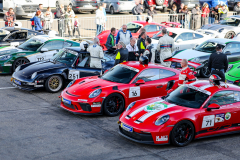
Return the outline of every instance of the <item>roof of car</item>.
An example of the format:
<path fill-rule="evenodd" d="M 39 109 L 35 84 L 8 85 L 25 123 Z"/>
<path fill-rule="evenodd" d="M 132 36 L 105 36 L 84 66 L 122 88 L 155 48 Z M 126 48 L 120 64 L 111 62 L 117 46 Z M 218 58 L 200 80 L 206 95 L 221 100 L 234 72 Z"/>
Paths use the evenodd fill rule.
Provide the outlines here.
<path fill-rule="evenodd" d="M 143 25 L 152 24 L 157 25 L 161 25 L 159 23 L 153 22 L 139 21 L 132 21 L 132 23 L 137 23 Z"/>
<path fill-rule="evenodd" d="M 232 15 L 234 16 L 230 16 L 230 18 L 236 18 L 240 19 L 240 15 Z"/>
<path fill-rule="evenodd" d="M 208 41 L 215 42 L 219 44 L 224 44 L 225 46 L 226 43 L 233 42 L 240 42 L 235 40 L 230 39 L 220 38 L 214 38 L 212 39 L 206 40 Z"/>
<path fill-rule="evenodd" d="M 4 27 L 1 29 L 9 30 L 7 31 L 12 31 L 25 30 L 29 30 L 31 29 L 24 28 L 10 27 Z"/>
<path fill-rule="evenodd" d="M 78 52 L 80 52 L 81 48 L 79 47 L 66 47 L 66 49 L 68 49 Z"/>

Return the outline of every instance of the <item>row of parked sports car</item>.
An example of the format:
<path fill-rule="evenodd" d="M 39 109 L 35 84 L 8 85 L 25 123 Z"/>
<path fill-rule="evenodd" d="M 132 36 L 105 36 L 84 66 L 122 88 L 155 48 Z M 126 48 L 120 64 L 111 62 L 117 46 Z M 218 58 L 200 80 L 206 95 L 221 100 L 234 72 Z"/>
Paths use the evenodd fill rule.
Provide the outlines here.
<path fill-rule="evenodd" d="M 106 52 L 102 62 L 102 68 L 91 68 L 89 64 L 91 59 L 90 54 L 87 50 L 88 44 L 84 43 L 80 43 L 62 38 L 45 35 L 35 35 L 38 33 L 33 33 L 33 37 L 19 45 L 14 44 L 14 40 L 8 40 L 10 46 L 3 46 L 0 50 L 0 72 L 3 74 L 8 74 L 13 72 L 12 79 L 12 84 L 20 89 L 27 90 L 32 90 L 45 87 L 48 92 L 57 92 L 66 87 L 61 93 L 61 108 L 73 113 L 86 115 L 93 114 L 105 114 L 109 116 L 116 116 L 121 114 L 119 122 L 119 133 L 123 136 L 129 139 L 140 143 L 155 144 L 163 144 L 172 143 L 178 146 L 185 146 L 195 139 L 240 131 L 240 122 L 238 118 L 240 115 L 239 102 L 240 104 L 240 92 L 238 75 L 240 41 L 220 38 L 215 38 L 215 31 L 202 29 L 199 31 L 195 31 L 170 27 L 167 23 L 151 36 L 156 40 L 161 36 L 161 28 L 168 26 L 169 35 L 173 37 L 176 43 L 179 43 L 172 57 L 167 61 L 172 61 L 172 68 L 164 67 L 158 64 L 153 64 L 143 65 L 138 62 L 127 62 L 114 66 L 114 60 L 115 56 Z M 181 59 L 186 58 L 189 60 L 189 64 L 196 74 L 200 74 L 205 77 L 209 76 L 206 66 L 209 55 L 213 52 L 216 44 L 220 44 L 224 46 L 223 52 L 228 55 L 228 58 L 231 65 L 227 74 L 228 84 L 222 83 L 218 86 L 213 86 L 207 81 L 198 81 L 178 87 L 179 71 Z M 128 23 L 128 27 L 139 25 L 138 30 L 129 28 L 130 31 L 138 33 L 139 29 L 154 24 L 136 21 Z M 101 43 L 104 44 L 104 32 L 100 37 Z M 161 25 L 155 23 L 156 28 Z M 218 24 L 216 24 L 223 27 L 226 25 Z M 2 32 L 6 32 L 6 27 Z M 228 83 L 234 83 L 234 85 Z"/>

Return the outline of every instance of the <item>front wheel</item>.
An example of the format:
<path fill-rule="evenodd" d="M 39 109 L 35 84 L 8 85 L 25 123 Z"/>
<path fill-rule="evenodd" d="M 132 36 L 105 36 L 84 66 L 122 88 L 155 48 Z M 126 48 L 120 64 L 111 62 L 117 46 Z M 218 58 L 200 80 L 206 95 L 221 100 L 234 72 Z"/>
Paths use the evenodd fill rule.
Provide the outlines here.
<path fill-rule="evenodd" d="M 155 63 L 161 63 L 160 60 L 160 53 L 156 51 L 155 56 Z"/>
<path fill-rule="evenodd" d="M 112 14 L 113 16 L 114 12 L 114 8 L 112 7 L 110 7 L 110 14 Z"/>
<path fill-rule="evenodd" d="M 204 67 L 200 69 L 200 73 L 203 78 L 208 78 L 210 75 L 210 73 L 208 69 L 208 64 L 207 65 L 206 63 Z"/>
<path fill-rule="evenodd" d="M 13 71 L 14 72 L 17 67 L 30 62 L 28 59 L 24 58 L 19 58 L 15 60 L 13 64 L 13 69 L 12 67 Z"/>
<path fill-rule="evenodd" d="M 45 89 L 49 92 L 54 93 L 59 91 L 63 86 L 63 80 L 61 76 L 57 75 L 52 75 L 54 76 L 51 76 L 46 80 L 45 85 Z"/>
<path fill-rule="evenodd" d="M 235 37 L 236 34 L 234 33 L 236 32 L 230 31 L 228 32 L 227 32 L 224 38 L 229 39 L 233 39 L 231 38 Z"/>
<path fill-rule="evenodd" d="M 104 112 L 107 116 L 112 116 L 110 117 L 116 116 L 122 113 L 125 107 L 125 103 L 124 99 L 121 95 L 117 93 L 114 93 L 110 95 L 104 100 L 104 102 L 103 106 Z"/>
<path fill-rule="evenodd" d="M 184 120 L 176 124 L 171 132 L 170 137 L 171 143 L 176 146 L 182 147 L 187 145 L 192 141 L 194 137 L 194 133 L 195 131 L 194 126 L 190 121 Z"/>
<path fill-rule="evenodd" d="M 89 13 L 94 14 L 95 14 L 95 11 L 94 10 Z"/>

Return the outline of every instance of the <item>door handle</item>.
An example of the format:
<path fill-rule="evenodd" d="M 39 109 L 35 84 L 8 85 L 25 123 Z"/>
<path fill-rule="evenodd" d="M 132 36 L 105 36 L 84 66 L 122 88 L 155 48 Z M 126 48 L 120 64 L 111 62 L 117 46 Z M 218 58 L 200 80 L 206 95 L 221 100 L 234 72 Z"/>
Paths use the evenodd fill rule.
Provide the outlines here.
<path fill-rule="evenodd" d="M 161 85 L 157 86 L 157 88 L 162 88 L 163 86 L 164 85 Z"/>

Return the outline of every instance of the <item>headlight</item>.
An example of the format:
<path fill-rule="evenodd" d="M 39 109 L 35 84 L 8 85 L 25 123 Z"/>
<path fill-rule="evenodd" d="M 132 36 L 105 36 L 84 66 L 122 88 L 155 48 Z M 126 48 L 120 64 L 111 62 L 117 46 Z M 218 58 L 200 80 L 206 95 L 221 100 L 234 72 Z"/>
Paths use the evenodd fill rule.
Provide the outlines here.
<path fill-rule="evenodd" d="M 67 86 L 67 88 L 68 88 L 74 84 L 75 82 L 75 80 L 71 81 Z"/>
<path fill-rule="evenodd" d="M 89 95 L 89 98 L 94 98 L 98 96 L 102 91 L 102 89 L 98 89 L 94 91 Z"/>
<path fill-rule="evenodd" d="M 135 104 L 137 102 L 133 102 L 130 104 L 129 105 L 126 110 L 127 111 L 131 109 Z"/>
<path fill-rule="evenodd" d="M 18 72 L 20 70 L 20 66 L 18 66 L 15 70 L 15 72 Z"/>
<path fill-rule="evenodd" d="M 190 61 L 197 63 L 201 62 L 200 61 L 200 58 L 196 58 L 198 57 L 194 58 L 194 59 Z"/>
<path fill-rule="evenodd" d="M 169 120 L 170 116 L 169 115 L 165 115 L 159 118 L 155 121 L 155 125 L 159 126 L 160 125 L 164 124 L 165 123 Z"/>
<path fill-rule="evenodd" d="M 233 67 L 233 65 L 229 65 L 228 70 L 227 68 L 226 72 L 230 71 Z"/>
<path fill-rule="evenodd" d="M 31 77 L 31 79 L 33 79 L 37 76 L 37 72 L 34 72 Z"/>
<path fill-rule="evenodd" d="M 2 60 L 2 61 L 10 59 L 12 56 L 10 55 L 3 55 L 5 56 L 0 56 L 0 60 Z"/>
<path fill-rule="evenodd" d="M 220 30 L 219 28 L 219 33 L 221 33 L 224 29 L 225 28 L 221 28 Z"/>

